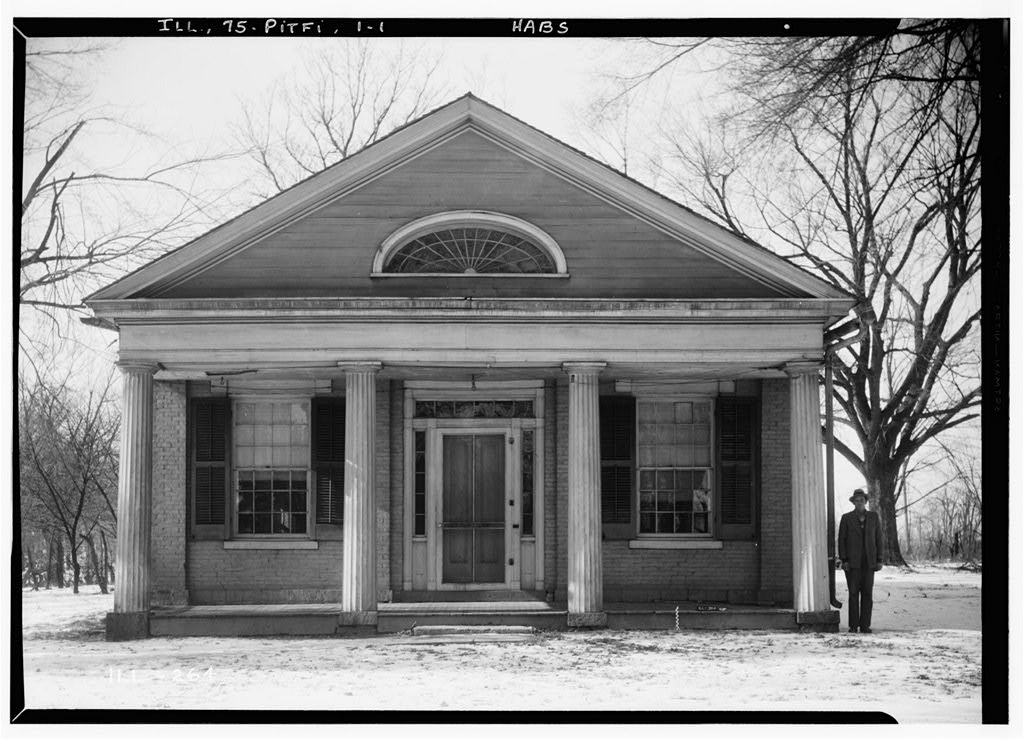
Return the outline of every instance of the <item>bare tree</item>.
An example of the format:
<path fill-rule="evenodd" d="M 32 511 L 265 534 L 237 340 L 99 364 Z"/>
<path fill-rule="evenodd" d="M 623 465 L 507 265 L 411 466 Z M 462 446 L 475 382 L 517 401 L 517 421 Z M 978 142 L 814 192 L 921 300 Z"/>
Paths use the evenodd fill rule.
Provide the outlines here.
<path fill-rule="evenodd" d="M 171 151 L 141 165 L 145 157 L 123 154 L 129 147 L 155 144 L 155 138 L 109 107 L 92 103 L 87 71 L 110 50 L 104 45 L 84 42 L 56 42 L 32 39 L 26 51 L 25 115 L 24 124 L 19 298 L 23 313 L 19 345 L 44 344 L 48 333 L 39 325 L 62 326 L 74 314 L 85 315 L 82 298 L 92 289 L 180 244 L 223 214 L 214 208 L 222 193 L 200 191 L 196 181 L 201 164 L 222 158 L 203 153 L 181 156 Z"/>
<path fill-rule="evenodd" d="M 348 39 L 335 41 L 306 58 L 302 73 L 273 84 L 264 103 L 243 103 L 243 118 L 234 135 L 255 166 L 254 195 L 264 198 L 286 189 L 298 181 L 319 172 L 430 110 L 438 103 L 445 90 L 436 81 L 440 59 L 399 42 Z"/>
<path fill-rule="evenodd" d="M 978 352 L 980 244 L 980 40 L 975 25 L 953 20 L 903 22 L 895 33 L 879 37 L 748 39 L 718 41 L 737 103 L 712 120 L 701 122 L 699 133 L 665 127 L 671 156 L 663 161 L 664 175 L 698 207 L 736 233 L 765 241 L 786 258 L 811 269 L 854 297 L 863 329 L 859 341 L 840 353 L 833 392 L 846 433 L 837 440 L 837 449 L 864 475 L 870 497 L 882 517 L 888 564 L 904 564 L 897 534 L 896 507 L 900 469 L 936 437 L 974 418 L 981 401 Z M 658 72 L 653 69 L 622 79 L 628 89 Z M 686 41 L 676 52 L 692 53 L 698 46 Z"/>
<path fill-rule="evenodd" d="M 119 431 L 119 415 L 111 396 L 112 378 L 108 377 L 106 385 L 101 391 L 77 392 L 66 381 L 58 383 L 21 378 L 19 385 L 20 498 L 23 512 L 23 524 L 67 542 L 74 590 L 77 594 L 81 579 L 80 547 L 86 546 L 92 571 L 105 594 L 107 568 L 100 562 L 93 535 L 112 536 L 116 529 L 117 444 Z M 58 547 L 57 567 L 63 572 L 63 547 Z M 61 576 L 57 585 L 63 585 Z"/>

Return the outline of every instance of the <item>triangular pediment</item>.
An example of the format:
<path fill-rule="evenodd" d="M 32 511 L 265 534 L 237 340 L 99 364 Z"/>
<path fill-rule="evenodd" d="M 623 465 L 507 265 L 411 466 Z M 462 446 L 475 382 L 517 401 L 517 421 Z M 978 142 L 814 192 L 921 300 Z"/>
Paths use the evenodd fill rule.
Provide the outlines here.
<path fill-rule="evenodd" d="M 772 298 L 777 297 L 840 298 L 844 296 L 819 278 L 752 244 L 469 94 L 400 129 L 385 138 L 92 295 L 89 301 L 131 298 L 183 298 L 468 295 L 558 297 Z M 492 277 L 452 278 L 374 275 L 374 259 L 389 237 L 415 221 L 456 210 L 505 214 L 509 219 L 531 224 L 558 245 L 567 266 L 566 275 L 507 279 Z"/>

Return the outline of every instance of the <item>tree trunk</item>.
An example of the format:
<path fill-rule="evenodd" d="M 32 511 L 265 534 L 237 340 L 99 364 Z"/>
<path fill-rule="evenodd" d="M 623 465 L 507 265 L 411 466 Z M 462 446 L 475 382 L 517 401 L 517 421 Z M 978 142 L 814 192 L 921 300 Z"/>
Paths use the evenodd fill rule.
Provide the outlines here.
<path fill-rule="evenodd" d="M 56 552 L 55 556 L 56 568 L 56 584 L 58 588 L 65 588 L 65 556 L 62 536 L 58 534 L 55 538 L 56 544 Z"/>
<path fill-rule="evenodd" d="M 100 534 L 102 550 L 103 564 L 105 576 L 105 581 L 109 584 L 114 584 L 114 569 L 109 557 L 109 550 L 104 531 L 101 528 Z"/>
<path fill-rule="evenodd" d="M 78 549 L 75 545 L 70 548 L 70 556 L 73 578 L 73 593 L 78 594 L 81 580 L 81 569 L 78 558 Z"/>
<path fill-rule="evenodd" d="M 84 538 L 87 546 L 90 564 L 93 574 L 102 594 L 107 594 L 108 591 L 105 574 L 105 570 L 101 567 L 93 539 L 91 534 Z"/>
<path fill-rule="evenodd" d="M 24 552 L 28 563 L 28 569 L 29 577 L 31 580 L 33 591 L 38 591 L 38 576 L 32 552 L 31 543 L 24 548 Z"/>
<path fill-rule="evenodd" d="M 878 512 L 882 527 L 884 555 L 882 561 L 885 565 L 896 566 L 907 566 L 901 552 L 898 534 L 896 508 L 896 492 L 897 488 L 896 475 L 885 470 L 874 470 L 866 469 L 869 497 L 873 507 Z"/>

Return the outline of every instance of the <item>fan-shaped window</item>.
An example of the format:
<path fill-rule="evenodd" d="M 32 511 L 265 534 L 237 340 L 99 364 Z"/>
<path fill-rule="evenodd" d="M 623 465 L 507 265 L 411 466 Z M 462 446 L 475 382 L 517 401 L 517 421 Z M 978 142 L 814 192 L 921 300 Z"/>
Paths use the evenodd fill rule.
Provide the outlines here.
<path fill-rule="evenodd" d="M 456 275 L 469 276 L 484 275 L 556 276 L 565 274 L 565 263 L 560 249 L 551 237 L 532 224 L 506 215 L 487 212 L 458 211 L 432 215 L 406 225 L 395 232 L 381 245 L 374 262 L 374 275 Z"/>

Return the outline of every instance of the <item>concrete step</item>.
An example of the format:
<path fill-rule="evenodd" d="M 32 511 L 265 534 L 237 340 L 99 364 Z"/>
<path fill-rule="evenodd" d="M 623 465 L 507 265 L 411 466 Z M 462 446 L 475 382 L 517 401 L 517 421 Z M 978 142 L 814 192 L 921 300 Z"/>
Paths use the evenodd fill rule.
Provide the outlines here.
<path fill-rule="evenodd" d="M 427 607 L 397 611 L 379 610 L 377 617 L 377 631 L 382 633 L 410 631 L 419 627 L 468 627 L 472 626 L 488 628 L 504 626 L 514 626 L 544 630 L 563 630 L 567 628 L 567 612 L 553 609 L 537 610 L 518 609 L 514 610 L 453 609 L 451 604 L 444 609 L 431 609 Z"/>
<path fill-rule="evenodd" d="M 476 634 L 533 635 L 535 631 L 534 627 L 519 625 L 473 625 L 440 624 L 436 625 L 425 625 L 417 626 L 412 629 L 413 635 L 431 635 L 435 636 L 442 635 L 467 634 L 472 635 Z"/>

